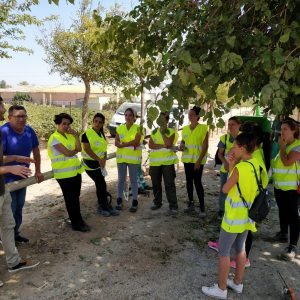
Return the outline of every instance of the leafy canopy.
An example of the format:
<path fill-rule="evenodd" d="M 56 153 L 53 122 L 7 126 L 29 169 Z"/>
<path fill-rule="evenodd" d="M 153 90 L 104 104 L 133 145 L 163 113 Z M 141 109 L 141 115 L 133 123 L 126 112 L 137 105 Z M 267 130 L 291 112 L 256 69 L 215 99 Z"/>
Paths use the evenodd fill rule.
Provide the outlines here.
<path fill-rule="evenodd" d="M 165 80 L 166 76 L 171 76 L 171 81 L 167 90 L 162 93 L 164 103 L 177 98 L 180 105 L 186 107 L 189 103 L 208 104 L 215 102 L 210 112 L 204 115 L 208 122 L 212 123 L 215 116 L 221 116 L 225 108 L 217 96 L 217 92 L 220 85 L 228 85 L 229 89 L 228 96 L 227 108 L 235 104 L 250 99 L 260 99 L 261 105 L 267 107 L 274 113 L 283 113 L 287 114 L 300 105 L 300 2 L 296 0 L 278 0 L 274 1 L 258 0 L 236 0 L 232 1 L 210 0 L 206 1 L 186 0 L 142 0 L 122 22 L 109 20 L 116 25 L 110 34 L 110 38 L 114 37 L 119 48 L 123 45 L 122 52 L 122 58 L 129 64 L 131 55 L 136 49 L 140 56 L 149 60 L 148 68 L 158 69 L 154 63 L 159 59 L 159 70 L 164 71 L 149 77 L 146 84 L 150 87 L 157 87 Z M 219 120 L 218 126 L 222 126 L 223 122 Z"/>

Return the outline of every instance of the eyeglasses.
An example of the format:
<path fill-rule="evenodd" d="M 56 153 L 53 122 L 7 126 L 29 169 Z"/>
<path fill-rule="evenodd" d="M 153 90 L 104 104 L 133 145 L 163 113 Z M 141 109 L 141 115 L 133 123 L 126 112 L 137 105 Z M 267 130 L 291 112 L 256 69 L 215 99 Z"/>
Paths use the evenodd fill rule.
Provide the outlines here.
<path fill-rule="evenodd" d="M 13 115 L 11 116 L 17 119 L 27 119 L 28 116 L 26 115 L 17 115 L 15 116 Z"/>

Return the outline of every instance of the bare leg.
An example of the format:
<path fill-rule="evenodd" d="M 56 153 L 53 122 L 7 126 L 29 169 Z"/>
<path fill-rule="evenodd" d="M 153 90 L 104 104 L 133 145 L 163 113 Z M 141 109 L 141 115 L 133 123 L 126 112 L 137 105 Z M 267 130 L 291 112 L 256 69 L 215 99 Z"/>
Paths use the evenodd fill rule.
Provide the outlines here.
<path fill-rule="evenodd" d="M 230 268 L 230 257 L 225 256 L 221 256 L 220 258 L 219 256 L 219 265 L 218 280 L 218 284 L 219 288 L 223 290 L 227 289 L 227 281 Z"/>
<path fill-rule="evenodd" d="M 245 266 L 246 260 L 246 252 L 244 251 L 241 252 L 236 254 L 236 270 L 235 274 L 234 281 L 236 284 L 240 284 L 242 282 L 244 275 Z"/>

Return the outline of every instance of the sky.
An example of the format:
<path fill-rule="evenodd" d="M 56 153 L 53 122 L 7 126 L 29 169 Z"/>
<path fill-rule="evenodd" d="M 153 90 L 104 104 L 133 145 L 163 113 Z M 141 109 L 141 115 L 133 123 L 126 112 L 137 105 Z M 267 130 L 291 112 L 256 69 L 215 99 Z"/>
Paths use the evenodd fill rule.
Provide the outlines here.
<path fill-rule="evenodd" d="M 27 28 L 22 28 L 25 34 L 26 39 L 18 42 L 17 45 L 24 46 L 33 50 L 34 54 L 30 55 L 23 52 L 10 52 L 12 59 L 0 59 L 0 81 L 5 80 L 7 84 L 16 87 L 20 82 L 25 81 L 31 84 L 38 85 L 56 85 L 65 84 L 66 82 L 56 73 L 49 75 L 50 69 L 49 65 L 44 62 L 45 54 L 43 48 L 37 44 L 35 39 L 42 34 L 39 28 L 35 26 L 27 26 Z M 66 2 L 66 0 L 60 0 L 58 7 L 54 4 L 49 5 L 47 0 L 40 0 L 40 5 L 33 5 L 31 9 L 31 14 L 41 19 L 50 15 L 57 15 L 59 20 L 64 26 L 68 27 L 71 23 L 79 6 L 80 0 L 75 0 L 75 5 Z M 122 7 L 124 11 L 128 11 L 138 3 L 138 0 L 119 0 L 118 2 Z M 101 1 L 94 1 L 94 3 L 99 3 L 107 10 L 113 6 L 116 1 L 114 0 L 105 0 Z M 13 41 L 12 44 L 16 44 Z"/>

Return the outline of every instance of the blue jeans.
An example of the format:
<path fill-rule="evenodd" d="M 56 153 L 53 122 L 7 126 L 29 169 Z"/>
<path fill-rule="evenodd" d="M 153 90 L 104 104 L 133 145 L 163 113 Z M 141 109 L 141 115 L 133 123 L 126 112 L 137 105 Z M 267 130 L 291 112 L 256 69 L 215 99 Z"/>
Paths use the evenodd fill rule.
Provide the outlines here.
<path fill-rule="evenodd" d="M 228 195 L 224 193 L 223 194 L 222 189 L 227 180 L 228 174 L 227 172 L 220 172 L 220 185 L 219 202 L 219 212 L 220 212 L 224 213 L 225 209 L 225 200 L 227 196 Z"/>
<path fill-rule="evenodd" d="M 11 195 L 12 200 L 11 205 L 12 212 L 15 220 L 16 225 L 15 226 L 15 236 L 19 235 L 19 229 L 22 223 L 22 210 L 25 203 L 26 192 L 26 188 L 23 188 L 16 191 L 10 193 Z"/>
<path fill-rule="evenodd" d="M 137 176 L 138 172 L 139 164 L 138 164 L 117 163 L 118 171 L 118 181 L 117 196 L 118 198 L 122 198 L 123 194 L 126 177 L 127 171 L 127 166 L 129 170 L 130 181 L 133 200 L 137 200 L 138 196 L 138 183 Z"/>

